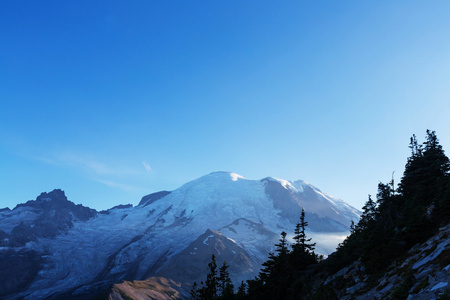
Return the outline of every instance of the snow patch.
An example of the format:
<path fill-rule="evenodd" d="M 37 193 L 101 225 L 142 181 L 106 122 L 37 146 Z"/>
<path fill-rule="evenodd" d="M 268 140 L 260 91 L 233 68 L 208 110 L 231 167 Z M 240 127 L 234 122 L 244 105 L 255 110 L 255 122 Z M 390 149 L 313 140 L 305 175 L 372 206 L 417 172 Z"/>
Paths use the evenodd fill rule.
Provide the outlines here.
<path fill-rule="evenodd" d="M 232 181 L 236 181 L 240 179 L 245 179 L 244 177 L 238 174 L 234 173 L 230 173 L 230 178 L 231 176 Z"/>
<path fill-rule="evenodd" d="M 214 237 L 214 235 L 211 235 L 207 237 L 206 238 L 203 242 L 203 244 L 208 245 L 207 243 L 208 239 Z"/>
<path fill-rule="evenodd" d="M 299 186 L 294 186 L 294 183 L 291 181 L 286 180 L 272 177 L 267 177 L 266 180 L 274 181 L 279 183 L 286 189 L 291 190 L 295 192 L 300 192 L 304 189 L 303 188 L 300 184 Z"/>
<path fill-rule="evenodd" d="M 236 241 L 232 239 L 227 237 L 227 239 L 236 244 Z"/>

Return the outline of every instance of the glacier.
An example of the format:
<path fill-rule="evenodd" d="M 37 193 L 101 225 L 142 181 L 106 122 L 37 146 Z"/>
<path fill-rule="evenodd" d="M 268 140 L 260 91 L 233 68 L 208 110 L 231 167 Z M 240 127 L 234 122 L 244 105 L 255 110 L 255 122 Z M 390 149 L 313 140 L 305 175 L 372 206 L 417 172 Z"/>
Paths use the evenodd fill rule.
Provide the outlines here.
<path fill-rule="evenodd" d="M 154 276 L 175 277 L 186 289 L 193 280 L 199 278 L 203 269 L 185 279 L 179 262 L 196 261 L 191 257 L 202 252 L 205 257 L 198 259 L 198 265 L 210 259 L 210 252 L 216 252 L 219 262 L 224 259 L 243 263 L 241 270 L 238 265 L 232 269 L 231 277 L 240 280 L 249 279 L 256 275 L 282 230 L 291 235 L 300 216 L 301 208 L 305 209 L 309 235 L 317 242 L 316 251 L 328 255 L 348 233 L 351 221 L 357 223 L 360 213 L 356 208 L 323 192 L 305 181 L 290 181 L 269 177 L 259 180 L 249 180 L 238 174 L 227 172 L 214 172 L 187 183 L 175 190 L 158 192 L 143 197 L 138 206 L 121 206 L 102 212 L 70 204 L 63 191 L 44 193 L 35 200 L 19 205 L 12 210 L 0 210 L 0 257 L 5 264 L 21 253 L 26 253 L 36 259 L 35 270 L 27 281 L 15 287 L 10 275 L 8 284 L 0 284 L 0 297 L 6 299 L 67 299 L 96 294 L 123 280 L 145 279 Z M 36 229 L 50 227 L 58 229 L 50 234 L 44 234 Z M 21 232 L 21 240 L 14 235 Z M 190 268 L 201 268 L 190 263 Z M 64 207 L 65 213 L 58 213 Z"/>

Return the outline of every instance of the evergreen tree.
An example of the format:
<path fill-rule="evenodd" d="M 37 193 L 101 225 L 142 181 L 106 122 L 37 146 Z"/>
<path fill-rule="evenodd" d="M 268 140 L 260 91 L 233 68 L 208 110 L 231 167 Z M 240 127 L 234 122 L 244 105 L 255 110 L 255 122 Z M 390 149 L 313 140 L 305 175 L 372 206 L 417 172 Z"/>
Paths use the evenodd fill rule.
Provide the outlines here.
<path fill-rule="evenodd" d="M 306 252 L 310 252 L 314 251 L 316 243 L 308 243 L 313 239 L 309 238 L 310 239 L 306 238 L 306 228 L 308 224 L 309 223 L 305 221 L 305 212 L 303 208 L 302 209 L 300 218 L 300 222 L 296 224 L 296 227 L 294 233 L 295 234 L 293 238 L 295 242 L 293 246 L 293 250 L 295 251 L 299 251 L 303 253 Z"/>
<path fill-rule="evenodd" d="M 218 291 L 221 296 L 220 298 L 225 299 L 230 299 L 234 294 L 234 286 L 229 276 L 229 272 L 228 271 L 229 265 L 224 260 L 222 267 L 219 268 L 218 287 Z"/>
<path fill-rule="evenodd" d="M 397 224 L 400 217 L 404 215 L 404 199 L 395 194 L 391 184 L 378 183 L 378 188 L 377 198 L 378 212 L 373 216 L 378 216 L 378 219 L 376 223 L 380 226 L 383 226 L 383 230 L 386 232 L 392 230 L 394 230 Z"/>
<path fill-rule="evenodd" d="M 263 284 L 267 286 L 272 285 L 272 280 L 275 274 L 279 273 L 287 263 L 287 259 L 286 257 L 289 252 L 287 245 L 286 232 L 283 231 L 281 234 L 281 237 L 278 244 L 275 244 L 277 254 L 269 253 L 269 257 L 267 261 L 262 264 L 263 267 L 260 272 L 258 279 L 262 281 Z"/>
<path fill-rule="evenodd" d="M 406 228 L 404 235 L 406 241 L 408 245 L 422 241 L 426 238 L 433 229 L 438 227 L 441 220 L 445 218 L 442 207 L 446 207 L 444 197 L 450 169 L 450 162 L 448 158 L 445 154 L 434 131 L 427 130 L 426 140 L 423 144 L 423 147 L 419 147 L 414 135 L 411 141 L 412 156 L 408 159 L 403 176 L 401 180 L 399 189 L 405 200 L 404 217 L 402 226 Z"/>
<path fill-rule="evenodd" d="M 286 232 L 282 232 L 279 243 L 275 244 L 276 248 L 275 253 L 270 253 L 267 261 L 263 263 L 263 268 L 255 279 L 248 281 L 247 295 L 248 299 L 299 299 L 303 297 L 302 294 L 306 293 L 309 288 L 307 283 L 307 279 L 304 275 L 306 268 L 312 264 L 316 263 L 318 259 L 314 252 L 315 243 L 310 243 L 311 239 L 306 237 L 306 228 L 308 224 L 305 219 L 305 213 L 303 209 L 302 210 L 299 223 L 295 227 L 294 245 L 292 246 L 293 250 L 289 252 Z"/>
<path fill-rule="evenodd" d="M 418 145 L 414 135 L 411 141 L 412 156 L 408 159 L 400 185 L 400 190 L 405 197 L 414 198 L 419 198 L 426 204 L 430 204 L 437 193 L 436 187 L 440 184 L 439 179 L 448 176 L 448 172 L 450 171 L 450 162 L 448 158 L 445 154 L 434 131 L 427 130 L 426 140 L 423 144 L 423 148 Z"/>
<path fill-rule="evenodd" d="M 276 252 L 278 252 L 278 256 L 284 256 L 289 253 L 289 251 L 287 247 L 287 238 L 286 240 L 287 233 L 283 231 L 281 234 L 281 237 L 278 244 L 275 244 L 276 248 Z"/>
<path fill-rule="evenodd" d="M 355 228 L 356 231 L 361 231 L 366 229 L 375 221 L 376 209 L 376 204 L 372 199 L 370 194 L 367 201 L 362 208 L 362 213 L 360 217 L 360 219 L 356 227 Z"/>
<path fill-rule="evenodd" d="M 245 298 L 246 294 L 246 290 L 247 286 L 244 282 L 243 280 L 238 288 L 238 290 L 236 294 L 236 298 L 237 300 L 241 300 Z"/>
<path fill-rule="evenodd" d="M 426 239 L 436 230 L 440 223 L 444 223 L 450 219 L 450 180 L 449 176 L 450 166 L 449 160 L 445 155 L 434 131 L 427 130 L 426 142 L 419 144 L 415 135 L 411 138 L 409 147 L 411 151 L 411 155 L 407 160 L 404 173 L 396 193 L 393 180 L 387 184 L 380 183 L 378 187 L 377 202 L 373 202 L 370 196 L 363 208 L 363 213 L 359 222 L 352 233 L 327 260 L 327 265 L 338 267 L 349 263 L 353 260 L 360 258 L 369 272 L 381 272 L 388 263 L 406 251 L 413 245 Z"/>
<path fill-rule="evenodd" d="M 196 300 L 200 299 L 200 292 L 198 286 L 196 282 L 194 282 L 192 288 L 190 292 L 190 297 L 191 297 L 190 299 Z"/>
<path fill-rule="evenodd" d="M 427 213 L 429 214 L 435 212 L 437 216 L 440 216 L 439 208 L 440 201 L 439 197 L 445 189 L 445 186 L 449 178 L 450 164 L 450 160 L 445 154 L 434 131 L 427 130 L 427 140 L 424 144 L 423 158 L 427 167 L 424 176 L 427 180 L 423 183 L 426 185 L 422 196 L 428 200 L 424 202 L 428 205 L 433 205 L 433 207 L 427 207 Z"/>
<path fill-rule="evenodd" d="M 350 234 L 354 234 L 356 230 L 356 228 L 355 224 L 353 220 L 351 220 L 350 229 Z"/>
<path fill-rule="evenodd" d="M 212 256 L 211 261 L 208 265 L 208 267 L 209 273 L 208 271 L 206 282 L 205 280 L 204 298 L 207 299 L 213 299 L 218 296 L 217 295 L 218 282 L 217 271 L 217 266 L 214 253 Z"/>
<path fill-rule="evenodd" d="M 279 241 L 276 245 L 275 253 L 270 253 L 267 261 L 262 264 L 263 267 L 257 277 L 253 280 L 248 280 L 248 291 L 249 299 L 282 299 L 286 296 L 289 285 L 291 273 L 289 262 L 289 257 L 290 253 L 286 237 L 287 236 L 286 232 L 282 232 Z"/>
<path fill-rule="evenodd" d="M 437 205 L 436 211 L 438 211 L 440 215 L 439 216 L 440 219 L 443 224 L 450 222 L 450 176 L 447 176 L 447 177 L 443 184 L 442 185 L 443 188 L 441 192 L 438 197 L 439 201 Z"/>
<path fill-rule="evenodd" d="M 421 156 L 422 154 L 422 145 L 418 144 L 418 142 L 415 134 L 413 134 L 413 135 L 410 139 L 410 143 L 409 147 L 411 151 L 411 157 L 407 159 L 409 161 Z"/>
<path fill-rule="evenodd" d="M 226 299 L 233 299 L 235 295 L 234 294 L 234 286 L 230 278 L 230 275 L 228 270 L 229 266 L 225 261 L 217 272 L 217 266 L 215 256 L 216 255 L 212 254 L 211 261 L 208 265 L 208 270 L 207 277 L 205 283 L 201 282 L 201 286 L 200 288 L 195 281 L 190 292 L 191 299 L 198 300 Z"/>

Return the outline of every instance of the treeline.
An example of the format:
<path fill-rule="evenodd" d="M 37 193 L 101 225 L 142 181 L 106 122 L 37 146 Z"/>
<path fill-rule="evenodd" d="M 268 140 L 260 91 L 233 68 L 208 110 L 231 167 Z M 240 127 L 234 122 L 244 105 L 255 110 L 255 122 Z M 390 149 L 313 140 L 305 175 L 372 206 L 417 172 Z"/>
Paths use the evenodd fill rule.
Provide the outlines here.
<path fill-rule="evenodd" d="M 414 245 L 424 241 L 435 233 L 439 227 L 450 222 L 450 163 L 442 148 L 434 131 L 426 131 L 426 140 L 423 144 L 419 144 L 415 135 L 411 138 L 409 147 L 411 151 L 411 155 L 407 160 L 404 172 L 397 189 L 392 181 L 388 183 L 379 183 L 376 202 L 369 196 L 368 200 L 363 207 L 363 212 L 360 220 L 357 225 L 351 225 L 351 234 L 326 261 L 325 266 L 331 271 L 335 271 L 347 265 L 353 261 L 360 259 L 369 274 L 375 274 L 383 272 L 392 261 L 403 255 Z"/>
<path fill-rule="evenodd" d="M 218 273 L 214 255 L 212 255 L 212 260 L 208 265 L 208 272 L 205 283 L 201 282 L 199 287 L 195 282 L 191 291 L 191 299 L 201 300 L 218 299 L 297 299 L 307 290 L 309 278 L 305 276 L 305 269 L 319 262 L 323 257 L 314 253 L 315 243 L 311 243 L 311 239 L 306 237 L 306 228 L 308 224 L 305 220 L 305 213 L 302 208 L 300 219 L 295 228 L 293 238 L 294 242 L 290 247 L 287 241 L 285 232 L 282 232 L 278 244 L 275 244 L 276 248 L 275 253 L 270 253 L 267 261 L 263 263 L 263 267 L 257 277 L 252 280 L 248 280 L 247 283 L 242 282 L 235 294 L 234 287 L 229 277 L 228 266 L 225 261 Z"/>
<path fill-rule="evenodd" d="M 324 286 L 313 291 L 311 289 L 313 282 L 317 285 L 316 274 L 323 272 L 331 274 L 358 260 L 363 264 L 366 274 L 376 277 L 381 275 L 394 260 L 404 255 L 415 244 L 423 242 L 437 232 L 438 228 L 450 222 L 450 163 L 434 131 L 427 130 L 425 143 L 420 144 L 414 134 L 410 141 L 411 155 L 408 159 L 400 182 L 396 189 L 393 178 L 389 183 L 379 183 L 375 202 L 370 195 L 365 204 L 358 224 L 351 224 L 351 233 L 325 261 L 314 253 L 314 244 L 305 236 L 305 214 L 302 210 L 300 220 L 295 229 L 294 244 L 289 248 L 286 239 L 286 233 L 282 233 L 275 252 L 271 254 L 256 279 L 242 282 L 236 294 L 227 271 L 225 277 L 217 275 L 210 264 L 206 283 L 199 287 L 195 284 L 191 293 L 192 299 L 335 299 L 336 295 L 330 287 Z M 227 268 L 226 262 L 222 268 Z"/>

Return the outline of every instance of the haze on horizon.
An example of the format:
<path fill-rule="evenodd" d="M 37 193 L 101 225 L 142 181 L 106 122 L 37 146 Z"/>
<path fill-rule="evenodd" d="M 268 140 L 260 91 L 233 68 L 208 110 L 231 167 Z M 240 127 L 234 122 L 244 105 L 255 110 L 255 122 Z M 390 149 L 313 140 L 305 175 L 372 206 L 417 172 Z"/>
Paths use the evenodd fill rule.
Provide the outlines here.
<path fill-rule="evenodd" d="M 272 1 L 147 2 L 91 1 L 64 2 L 5 1 L 0 4 L 0 144 L 1 170 L 0 207 L 11 207 L 57 188 L 64 189 L 69 200 L 100 210 L 127 203 L 137 204 L 142 196 L 162 190 L 174 190 L 189 181 L 215 171 L 231 171 L 253 180 L 269 176 L 289 180 L 304 180 L 360 209 L 370 193 L 375 196 L 378 182 L 390 181 L 393 170 L 396 183 L 400 180 L 409 152 L 409 139 L 413 133 L 423 143 L 426 129 L 435 130 L 444 150 L 450 151 L 449 117 L 450 113 L 450 3 L 446 1 L 339 1 L 289 1 L 281 3 Z"/>

